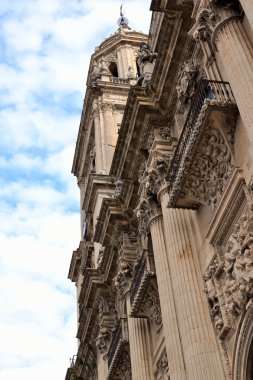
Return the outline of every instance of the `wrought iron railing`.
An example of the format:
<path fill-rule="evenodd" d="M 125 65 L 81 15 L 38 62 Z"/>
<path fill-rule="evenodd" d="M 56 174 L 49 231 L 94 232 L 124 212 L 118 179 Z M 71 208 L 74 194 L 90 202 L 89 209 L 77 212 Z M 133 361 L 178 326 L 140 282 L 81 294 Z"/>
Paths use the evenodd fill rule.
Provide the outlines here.
<path fill-rule="evenodd" d="M 194 128 L 206 99 L 209 99 L 210 104 L 217 106 L 227 106 L 236 104 L 232 91 L 228 82 L 217 81 L 209 80 L 202 80 L 199 84 L 193 97 L 189 112 L 184 125 L 176 151 L 171 163 L 170 170 L 168 176 L 169 183 L 168 190 L 171 191 L 174 185 L 181 163 L 181 161 L 193 132 Z"/>
<path fill-rule="evenodd" d="M 127 319 L 125 318 L 121 318 L 118 322 L 118 323 L 114 332 L 111 344 L 108 353 L 108 363 L 109 367 L 111 366 L 113 359 L 118 351 L 119 351 L 122 345 L 128 341 L 128 334 Z"/>

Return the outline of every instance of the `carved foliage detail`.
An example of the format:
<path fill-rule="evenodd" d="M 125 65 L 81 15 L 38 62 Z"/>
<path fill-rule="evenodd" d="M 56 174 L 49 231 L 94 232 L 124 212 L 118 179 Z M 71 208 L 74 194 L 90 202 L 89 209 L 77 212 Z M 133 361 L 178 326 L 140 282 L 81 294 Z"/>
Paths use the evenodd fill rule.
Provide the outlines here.
<path fill-rule="evenodd" d="M 224 270 L 225 268 L 225 279 L 224 292 L 226 296 L 226 305 L 229 312 L 235 316 L 239 315 L 253 295 L 253 207 L 252 205 L 242 216 L 238 224 L 235 225 L 233 232 L 226 246 Z"/>
<path fill-rule="evenodd" d="M 114 285 L 118 292 L 119 299 L 123 299 L 126 291 L 128 290 L 132 277 L 132 271 L 133 269 L 131 265 L 125 262 L 120 262 L 116 276 L 114 278 Z"/>
<path fill-rule="evenodd" d="M 200 147 L 196 155 L 189 174 L 183 189 L 180 194 L 180 198 L 187 198 L 198 204 L 210 205 L 213 210 L 224 190 L 226 184 L 229 178 L 233 168 L 231 152 L 219 130 L 215 129 L 213 125 L 211 125 L 204 133 Z"/>
<path fill-rule="evenodd" d="M 169 374 L 168 359 L 166 349 L 156 364 L 154 371 L 155 374 L 158 379 L 169 379 Z"/>
<path fill-rule="evenodd" d="M 232 326 L 233 319 L 238 317 L 245 309 L 247 304 L 253 297 L 253 205 L 248 207 L 234 227 L 231 235 L 226 245 L 224 252 L 218 252 L 215 259 L 210 265 L 204 276 L 205 286 L 205 291 L 207 295 L 210 312 L 212 319 L 221 339 L 223 339 Z"/>
<path fill-rule="evenodd" d="M 100 353 L 105 353 L 108 349 L 111 338 L 113 328 L 115 324 L 116 319 L 115 308 L 115 304 L 113 299 L 108 295 L 104 295 L 99 297 L 97 302 L 98 312 L 98 319 L 99 331 L 96 340 L 96 345 Z"/>
<path fill-rule="evenodd" d="M 193 95 L 196 89 L 197 84 L 197 80 L 198 70 L 197 66 L 189 59 L 183 64 L 179 72 L 178 79 L 178 83 L 176 87 L 177 92 L 179 100 L 183 103 L 188 103 L 189 100 Z"/>
<path fill-rule="evenodd" d="M 162 318 L 161 313 L 160 302 L 158 293 L 154 287 L 150 284 L 147 288 L 147 289 L 145 293 L 141 304 L 140 311 L 141 312 L 148 316 L 154 325 L 157 333 L 161 330 L 162 324 Z"/>
<path fill-rule="evenodd" d="M 128 352 L 126 349 L 121 353 L 119 361 L 117 365 L 116 374 L 115 372 L 116 377 L 121 379 L 124 380 L 132 380 L 131 367 L 130 357 Z"/>

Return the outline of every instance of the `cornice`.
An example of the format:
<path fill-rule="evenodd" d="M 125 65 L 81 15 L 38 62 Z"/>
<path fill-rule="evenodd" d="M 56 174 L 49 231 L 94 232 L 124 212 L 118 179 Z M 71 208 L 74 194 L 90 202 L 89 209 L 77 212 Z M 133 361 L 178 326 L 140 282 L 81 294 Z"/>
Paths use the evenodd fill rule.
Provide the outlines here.
<path fill-rule="evenodd" d="M 95 174 L 90 174 L 89 176 L 83 203 L 82 208 L 86 213 L 93 212 L 94 207 L 94 203 L 96 199 L 97 190 L 102 189 L 103 191 L 108 190 L 112 194 L 115 187 L 114 181 L 116 180 L 112 177 L 107 175 Z"/>
<path fill-rule="evenodd" d="M 162 12 L 170 12 L 174 10 L 175 11 L 181 11 L 190 12 L 188 11 L 192 9 L 192 3 L 194 3 L 190 0 L 169 0 L 165 1 L 161 0 L 152 0 L 150 8 L 151 11 Z"/>
<path fill-rule="evenodd" d="M 95 230 L 94 238 L 94 242 L 99 242 L 102 246 L 111 245 L 111 238 L 108 227 L 110 228 L 115 220 L 120 220 L 125 221 L 125 218 L 122 213 L 122 209 L 119 206 L 118 201 L 113 198 L 104 198 L 101 207 L 97 223 Z"/>

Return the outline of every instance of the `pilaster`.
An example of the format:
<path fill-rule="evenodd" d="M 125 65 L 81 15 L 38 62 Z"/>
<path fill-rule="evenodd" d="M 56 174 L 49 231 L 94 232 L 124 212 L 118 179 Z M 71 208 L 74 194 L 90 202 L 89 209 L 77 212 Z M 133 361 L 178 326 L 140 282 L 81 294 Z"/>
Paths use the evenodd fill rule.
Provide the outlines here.
<path fill-rule="evenodd" d="M 224 374 L 219 356 L 218 349 L 215 337 L 208 314 L 207 306 L 204 302 L 200 287 L 199 271 L 196 254 L 196 248 L 197 232 L 195 229 L 195 213 L 193 210 L 168 208 L 168 194 L 164 191 L 161 195 L 161 203 L 165 235 L 165 241 L 170 270 L 170 276 L 173 288 L 178 327 L 184 354 L 185 367 L 187 374 L 187 378 L 197 380 L 203 380 L 224 379 Z"/>

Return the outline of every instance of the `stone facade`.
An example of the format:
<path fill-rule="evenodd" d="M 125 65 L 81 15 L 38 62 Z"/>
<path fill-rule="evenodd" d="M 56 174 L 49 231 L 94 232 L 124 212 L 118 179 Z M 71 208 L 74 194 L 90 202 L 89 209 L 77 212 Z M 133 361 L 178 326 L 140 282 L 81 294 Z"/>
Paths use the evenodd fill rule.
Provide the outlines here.
<path fill-rule="evenodd" d="M 78 309 L 78 350 L 66 375 L 66 380 L 253 380 L 253 95 L 253 16 L 251 0 L 151 0 L 152 18 L 149 37 L 129 28 L 122 13 L 117 32 L 102 43 L 91 57 L 86 93 L 72 170 L 78 181 L 81 197 L 81 239 L 79 247 L 73 254 L 68 277 L 76 284 Z"/>

